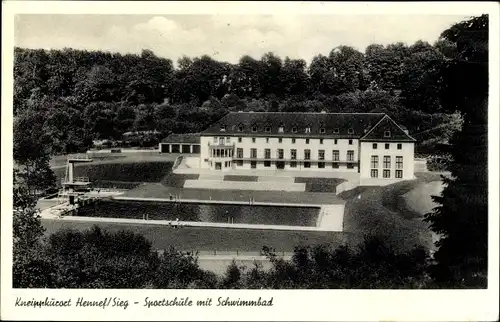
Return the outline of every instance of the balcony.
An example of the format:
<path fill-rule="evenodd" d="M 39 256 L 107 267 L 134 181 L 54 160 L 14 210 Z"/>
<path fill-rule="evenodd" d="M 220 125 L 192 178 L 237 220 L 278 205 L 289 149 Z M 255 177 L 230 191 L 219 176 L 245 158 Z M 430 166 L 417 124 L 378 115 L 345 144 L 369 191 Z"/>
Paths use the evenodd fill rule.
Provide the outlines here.
<path fill-rule="evenodd" d="M 212 142 L 208 144 L 209 146 L 209 148 L 214 149 L 234 148 L 235 144 L 234 142 L 224 142 L 223 144 L 219 143 L 214 143 Z"/>

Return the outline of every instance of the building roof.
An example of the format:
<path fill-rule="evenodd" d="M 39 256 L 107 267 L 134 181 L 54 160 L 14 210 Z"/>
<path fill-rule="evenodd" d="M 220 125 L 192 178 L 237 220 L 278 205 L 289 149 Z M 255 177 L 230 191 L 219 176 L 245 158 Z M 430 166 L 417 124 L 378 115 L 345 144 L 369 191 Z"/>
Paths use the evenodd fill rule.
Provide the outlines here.
<path fill-rule="evenodd" d="M 171 143 L 200 144 L 200 134 L 198 133 L 187 133 L 183 134 L 171 134 L 162 140 L 162 143 Z"/>
<path fill-rule="evenodd" d="M 397 135 L 391 139 L 395 141 L 415 141 L 384 113 L 305 113 L 283 112 L 230 112 L 200 134 L 205 135 L 264 136 L 338 138 L 356 138 L 360 139 L 371 131 L 371 135 L 364 140 L 384 139 L 385 128 Z M 378 137 L 381 131 L 383 136 Z"/>

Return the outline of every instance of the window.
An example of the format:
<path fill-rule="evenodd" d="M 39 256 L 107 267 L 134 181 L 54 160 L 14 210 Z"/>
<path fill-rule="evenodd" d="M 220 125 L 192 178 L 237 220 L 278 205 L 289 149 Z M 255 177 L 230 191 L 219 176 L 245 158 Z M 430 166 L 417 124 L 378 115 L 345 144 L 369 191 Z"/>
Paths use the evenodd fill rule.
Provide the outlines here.
<path fill-rule="evenodd" d="M 277 150 L 278 158 L 279 159 L 283 159 L 284 157 L 284 151 L 283 149 L 279 149 Z"/>
<path fill-rule="evenodd" d="M 229 143 L 231 141 L 231 137 L 226 137 L 226 141 Z"/>
<path fill-rule="evenodd" d="M 403 157 L 401 156 L 396 156 L 396 169 L 402 169 L 403 167 Z"/>
<path fill-rule="evenodd" d="M 255 126 L 252 127 L 252 132 L 256 132 L 257 131 L 257 127 Z"/>
<path fill-rule="evenodd" d="M 271 150 L 269 149 L 265 149 L 265 159 L 270 159 L 271 157 Z"/>
<path fill-rule="evenodd" d="M 323 134 L 325 133 L 325 128 L 320 128 L 320 133 Z"/>
<path fill-rule="evenodd" d="M 242 142 L 242 138 L 240 136 L 238 139 L 238 143 L 241 143 Z"/>
<path fill-rule="evenodd" d="M 292 138 L 292 144 L 295 144 L 296 140 L 295 138 Z"/>
<path fill-rule="evenodd" d="M 237 158 L 243 158 L 243 149 L 241 148 L 237 148 Z"/>
<path fill-rule="evenodd" d="M 383 178 L 390 178 L 390 170 L 383 170 Z"/>
<path fill-rule="evenodd" d="M 290 168 L 296 168 L 297 166 L 297 162 L 290 162 Z"/>
<path fill-rule="evenodd" d="M 266 138 L 266 143 L 269 143 L 269 138 Z"/>
<path fill-rule="evenodd" d="M 252 138 L 252 143 L 255 143 L 256 142 L 256 138 Z"/>
<path fill-rule="evenodd" d="M 347 153 L 347 161 L 354 161 L 354 151 L 352 150 L 348 150 Z"/>
<path fill-rule="evenodd" d="M 214 137 L 214 143 L 217 143 L 218 139 L 218 137 Z"/>
<path fill-rule="evenodd" d="M 243 127 L 244 126 L 240 125 L 238 127 L 238 132 L 242 132 L 243 131 Z"/>
<path fill-rule="evenodd" d="M 226 125 L 224 124 L 223 123 L 220 127 L 220 131 L 226 131 Z"/>
<path fill-rule="evenodd" d="M 398 144 L 397 145 L 397 149 L 400 150 L 402 149 L 402 144 L 400 143 Z"/>
<path fill-rule="evenodd" d="M 291 152 L 291 158 L 292 160 L 296 160 L 297 155 L 297 151 L 296 149 L 292 149 Z"/>
<path fill-rule="evenodd" d="M 390 144 L 388 143 L 385 144 L 385 148 L 386 150 L 390 149 Z"/>
<path fill-rule="evenodd" d="M 278 130 L 278 132 L 283 133 L 284 131 L 284 126 L 282 125 L 281 124 Z"/>
<path fill-rule="evenodd" d="M 337 169 L 339 168 L 339 163 L 334 162 L 333 164 L 332 162 L 332 168 Z"/>
<path fill-rule="evenodd" d="M 311 131 L 310 127 L 306 127 L 305 129 L 305 133 L 310 133 Z"/>
<path fill-rule="evenodd" d="M 379 166 L 378 162 L 379 160 L 378 156 L 371 156 L 371 168 L 378 168 Z"/>
<path fill-rule="evenodd" d="M 348 134 L 353 134 L 354 132 L 355 131 L 351 128 L 348 129 Z"/>
<path fill-rule="evenodd" d="M 311 140 L 307 139 L 306 140 L 306 144 L 309 144 L 309 141 Z"/>
<path fill-rule="evenodd" d="M 339 151 L 337 150 L 333 150 L 332 153 L 332 160 L 335 161 L 339 161 Z"/>
<path fill-rule="evenodd" d="M 257 162 L 255 161 L 251 161 L 251 168 L 254 169 L 256 168 L 257 164 Z"/>
<path fill-rule="evenodd" d="M 386 169 L 390 169 L 391 167 L 391 157 L 389 156 L 384 156 L 383 161 L 383 167 Z"/>
<path fill-rule="evenodd" d="M 325 151 L 323 150 L 319 150 L 318 153 L 318 159 L 320 160 L 324 160 L 325 158 Z"/>
<path fill-rule="evenodd" d="M 352 145 L 353 144 L 353 140 L 351 139 L 349 139 L 349 143 L 348 141 L 349 145 Z"/>
<path fill-rule="evenodd" d="M 334 139 L 334 144 L 337 145 L 338 144 L 338 140 L 336 139 Z"/>
<path fill-rule="evenodd" d="M 378 170 L 376 169 L 371 169 L 371 177 L 374 178 L 378 178 Z"/>
<path fill-rule="evenodd" d="M 219 140 L 219 145 L 224 145 L 224 137 L 220 137 Z"/>
<path fill-rule="evenodd" d="M 291 129 L 292 133 L 296 133 L 297 132 L 297 128 L 296 127 L 292 127 L 292 131 Z"/>
<path fill-rule="evenodd" d="M 304 162 L 304 168 L 310 168 L 311 165 L 310 162 Z"/>
<path fill-rule="evenodd" d="M 355 168 L 355 164 L 351 163 L 350 163 L 348 164 L 347 165 L 347 169 L 354 169 Z"/>
<path fill-rule="evenodd" d="M 310 151 L 311 150 L 307 149 L 305 150 L 304 151 L 304 159 L 306 160 L 310 160 Z"/>
<path fill-rule="evenodd" d="M 321 169 L 325 168 L 325 163 L 323 162 L 318 162 L 318 168 L 322 168 Z"/>
<path fill-rule="evenodd" d="M 270 167 L 271 166 L 271 162 L 269 161 L 264 161 L 264 167 Z"/>
<path fill-rule="evenodd" d="M 323 139 L 320 139 L 320 144 L 323 144 Z"/>
<path fill-rule="evenodd" d="M 339 132 L 339 128 L 335 128 L 333 131 L 334 134 L 338 134 Z"/>
<path fill-rule="evenodd" d="M 253 148 L 251 150 L 251 158 L 257 158 L 257 149 Z"/>
<path fill-rule="evenodd" d="M 391 132 L 389 131 L 384 131 L 384 137 L 387 138 L 391 137 Z"/>
<path fill-rule="evenodd" d="M 271 130 L 271 128 L 269 127 L 265 127 L 265 132 L 270 132 Z"/>
<path fill-rule="evenodd" d="M 377 149 L 378 146 L 377 143 L 373 143 L 372 146 L 372 147 L 374 150 Z"/>
<path fill-rule="evenodd" d="M 395 173 L 395 177 L 398 178 L 403 178 L 403 171 L 401 170 L 396 170 Z"/>
<path fill-rule="evenodd" d="M 236 163 L 236 165 L 240 167 L 243 166 L 243 160 L 237 160 Z"/>
<path fill-rule="evenodd" d="M 282 143 L 282 138 L 279 138 L 278 141 L 278 143 Z"/>

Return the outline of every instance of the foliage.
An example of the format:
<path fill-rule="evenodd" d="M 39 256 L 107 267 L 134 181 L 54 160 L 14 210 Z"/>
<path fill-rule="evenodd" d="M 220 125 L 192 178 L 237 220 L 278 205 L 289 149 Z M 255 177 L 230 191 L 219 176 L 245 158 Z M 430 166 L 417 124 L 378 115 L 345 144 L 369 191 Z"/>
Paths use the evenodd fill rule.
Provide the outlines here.
<path fill-rule="evenodd" d="M 139 131 L 158 131 L 163 138 L 169 134 L 201 131 L 229 111 L 263 111 L 318 112 L 325 110 L 332 112 L 386 112 L 393 116 L 403 116 L 407 113 L 420 112 L 422 119 L 441 110 L 437 94 L 443 83 L 439 71 L 444 62 L 461 50 L 451 41 L 442 38 L 433 45 L 419 41 L 409 47 L 399 42 L 387 45 L 371 44 L 363 54 L 350 46 L 337 46 L 327 56 L 318 55 L 309 62 L 288 57 L 282 58 L 273 53 L 266 53 L 259 59 L 244 55 L 236 65 L 217 61 L 206 55 L 199 57 L 181 57 L 175 70 L 170 60 L 158 57 L 148 49 L 137 55 L 67 49 L 51 51 L 15 48 L 14 77 L 14 115 L 21 120 L 27 118 L 39 120 L 33 132 L 34 144 L 43 141 L 51 154 L 71 153 L 89 148 L 94 140 L 121 140 L 124 132 Z M 127 143 L 145 146 L 156 146 L 161 138 L 153 137 L 148 140 L 136 140 Z M 15 130 L 30 137 L 29 127 L 20 121 L 15 124 Z M 420 124 L 418 118 L 411 121 Z M 420 131 L 428 129 L 420 125 Z M 411 123 L 402 123 L 409 127 Z"/>
<path fill-rule="evenodd" d="M 432 230 L 442 237 L 436 244 L 439 248 L 435 255 L 437 263 L 433 267 L 432 273 L 434 278 L 445 286 L 460 287 L 486 287 L 488 223 L 487 122 L 488 81 L 488 15 L 483 15 L 457 24 L 442 33 L 442 38 L 456 44 L 457 56 L 449 60 L 442 72 L 444 86 L 441 93 L 441 101 L 444 109 L 452 111 L 457 110 L 463 115 L 464 121 L 460 131 L 452 137 L 451 161 L 448 166 L 453 178 L 443 179 L 446 185 L 441 195 L 433 198 L 440 205 L 434 211 L 426 215 L 426 219 L 430 224 Z"/>

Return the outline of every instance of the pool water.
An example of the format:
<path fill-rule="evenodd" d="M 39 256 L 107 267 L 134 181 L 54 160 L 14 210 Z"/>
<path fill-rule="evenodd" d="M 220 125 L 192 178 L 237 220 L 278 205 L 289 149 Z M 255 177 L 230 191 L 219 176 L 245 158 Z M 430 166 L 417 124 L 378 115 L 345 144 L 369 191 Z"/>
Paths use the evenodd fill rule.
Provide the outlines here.
<path fill-rule="evenodd" d="M 230 205 L 192 204 L 138 201 L 99 200 L 95 203 L 81 207 L 78 211 L 77 216 L 101 217 L 125 218 L 142 219 L 147 214 L 149 220 L 173 220 L 224 223 L 261 224 L 274 225 L 307 226 L 315 226 L 319 212 L 319 208 L 303 207 L 261 206 L 237 205 Z"/>

